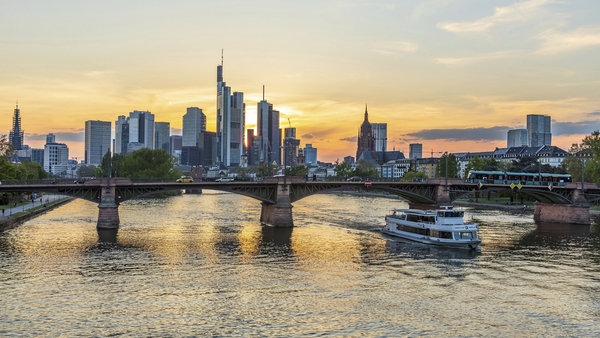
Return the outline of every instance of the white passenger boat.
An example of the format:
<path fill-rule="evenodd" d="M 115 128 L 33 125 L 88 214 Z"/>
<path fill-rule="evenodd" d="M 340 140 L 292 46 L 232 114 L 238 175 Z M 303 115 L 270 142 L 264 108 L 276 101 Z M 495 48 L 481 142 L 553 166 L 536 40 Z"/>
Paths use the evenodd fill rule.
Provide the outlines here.
<path fill-rule="evenodd" d="M 473 223 L 464 223 L 463 219 L 464 215 L 464 211 L 460 210 L 454 210 L 452 206 L 444 206 L 437 210 L 397 209 L 393 209 L 391 214 L 385 216 L 386 224 L 382 232 L 393 236 L 428 244 L 474 250 L 480 250 L 479 245 L 482 241 L 478 236 L 478 225 Z"/>

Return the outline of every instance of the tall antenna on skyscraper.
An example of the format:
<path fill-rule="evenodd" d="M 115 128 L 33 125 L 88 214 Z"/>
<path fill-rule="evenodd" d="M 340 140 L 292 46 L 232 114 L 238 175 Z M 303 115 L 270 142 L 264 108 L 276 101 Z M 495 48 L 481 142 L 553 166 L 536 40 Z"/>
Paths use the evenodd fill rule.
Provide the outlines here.
<path fill-rule="evenodd" d="M 263 101 L 265 101 L 265 85 L 263 85 Z"/>
<path fill-rule="evenodd" d="M 221 66 L 223 66 L 223 48 L 222 51 L 222 55 Z"/>

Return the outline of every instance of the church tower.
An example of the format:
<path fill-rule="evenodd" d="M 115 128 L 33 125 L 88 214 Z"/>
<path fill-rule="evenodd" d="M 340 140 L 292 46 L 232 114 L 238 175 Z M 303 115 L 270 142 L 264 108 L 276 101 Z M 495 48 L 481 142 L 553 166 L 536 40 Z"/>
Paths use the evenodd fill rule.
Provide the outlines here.
<path fill-rule="evenodd" d="M 13 122 L 13 127 L 9 134 L 9 143 L 12 145 L 14 150 L 23 150 L 24 132 L 21 128 L 21 121 L 20 110 L 17 103 L 16 107 L 14 111 Z"/>
<path fill-rule="evenodd" d="M 372 127 L 368 119 L 368 110 L 366 105 L 365 107 L 364 120 L 360 128 L 358 136 L 358 144 L 356 157 L 356 161 L 358 161 L 361 155 L 365 151 L 375 151 L 375 140 L 373 134 Z"/>

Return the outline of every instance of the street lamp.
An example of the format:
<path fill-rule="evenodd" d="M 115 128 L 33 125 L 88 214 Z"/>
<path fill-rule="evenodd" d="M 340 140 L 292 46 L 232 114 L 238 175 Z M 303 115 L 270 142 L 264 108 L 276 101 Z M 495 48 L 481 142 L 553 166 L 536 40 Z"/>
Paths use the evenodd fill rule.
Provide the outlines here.
<path fill-rule="evenodd" d="M 448 151 L 446 151 L 445 153 L 444 151 L 445 161 L 445 189 L 448 190 L 448 159 L 449 161 Z"/>

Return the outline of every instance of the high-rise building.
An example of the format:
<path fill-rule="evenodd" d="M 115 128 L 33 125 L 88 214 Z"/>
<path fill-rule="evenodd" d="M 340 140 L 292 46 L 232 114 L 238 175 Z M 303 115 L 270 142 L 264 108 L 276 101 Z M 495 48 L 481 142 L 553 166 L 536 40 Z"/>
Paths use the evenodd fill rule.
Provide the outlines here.
<path fill-rule="evenodd" d="M 257 143 L 257 139 L 255 136 L 255 129 L 247 129 L 246 132 L 246 145 L 245 145 L 247 160 L 248 165 L 258 165 L 259 163 L 258 157 L 258 152 L 259 146 Z"/>
<path fill-rule="evenodd" d="M 387 123 L 371 123 L 372 131 L 375 144 L 375 151 L 379 152 L 383 152 L 387 151 Z"/>
<path fill-rule="evenodd" d="M 239 92 L 231 93 L 231 87 L 226 86 L 226 84 L 223 80 L 223 63 L 217 66 L 217 118 L 216 122 L 217 148 L 217 152 L 215 162 L 223 163 L 226 166 L 238 166 L 241 164 L 244 151 L 245 108 L 243 100 L 243 93 Z"/>
<path fill-rule="evenodd" d="M 49 133 L 46 137 L 46 143 L 56 143 L 55 135 L 53 133 Z"/>
<path fill-rule="evenodd" d="M 317 164 L 317 148 L 313 148 L 311 144 L 306 144 L 304 151 L 305 163 L 316 164 Z"/>
<path fill-rule="evenodd" d="M 127 153 L 127 145 L 129 142 L 129 126 L 128 119 L 124 115 L 120 115 L 115 123 L 115 139 L 113 152 L 116 154 L 123 154 Z"/>
<path fill-rule="evenodd" d="M 169 153 L 170 149 L 170 122 L 155 122 L 155 149 L 162 149 Z"/>
<path fill-rule="evenodd" d="M 155 126 L 154 115 L 148 111 L 134 111 L 129 113 L 129 117 L 119 116 L 115 124 L 115 147 L 114 152 L 118 154 L 124 154 L 128 152 L 143 148 L 155 149 Z"/>
<path fill-rule="evenodd" d="M 20 110 L 17 104 L 14 110 L 13 121 L 12 129 L 9 134 L 9 142 L 12 146 L 14 150 L 22 150 L 24 145 L 24 132 L 21 128 L 21 119 Z"/>
<path fill-rule="evenodd" d="M 68 161 L 68 156 L 69 152 L 66 144 L 58 143 L 47 143 L 44 147 L 44 162 L 43 166 L 45 171 L 50 173 L 54 175 L 61 175 L 66 174 L 69 165 Z"/>
<path fill-rule="evenodd" d="M 186 109 L 186 113 L 183 117 L 182 140 L 182 146 L 198 146 L 200 142 L 201 135 L 206 129 L 206 116 L 200 108 L 196 107 L 190 107 Z"/>
<path fill-rule="evenodd" d="M 539 147 L 545 145 L 551 145 L 551 120 L 550 116 L 546 115 L 536 115 L 532 114 L 527 116 L 528 145 L 531 147 Z"/>
<path fill-rule="evenodd" d="M 356 160 L 359 161 L 361 155 L 363 151 L 375 151 L 375 140 L 373 134 L 371 123 L 368 120 L 368 113 L 367 106 L 365 106 L 364 120 L 360 128 L 358 136 L 358 140 Z M 308 164 L 308 157 L 305 153 L 306 158 Z"/>
<path fill-rule="evenodd" d="M 85 122 L 85 163 L 89 165 L 100 165 L 105 154 L 110 151 L 111 141 L 111 122 L 89 120 Z M 54 136 L 50 139 L 54 142 Z"/>
<path fill-rule="evenodd" d="M 514 147 L 528 146 L 528 130 L 526 129 L 517 129 L 513 130 L 509 130 L 507 134 L 507 148 Z"/>
<path fill-rule="evenodd" d="M 258 154 L 259 158 L 259 162 L 265 162 L 281 164 L 281 138 L 279 124 L 279 111 L 273 109 L 273 105 L 267 102 L 264 98 L 264 87 L 263 90 L 263 100 L 257 103 L 257 134 L 256 136 L 259 149 Z"/>
<path fill-rule="evenodd" d="M 409 147 L 409 158 L 412 159 L 418 158 L 422 158 L 422 144 L 410 144 Z"/>
<path fill-rule="evenodd" d="M 296 128 L 284 128 L 284 162 L 286 166 L 293 166 L 298 164 L 297 158 L 298 150 L 300 144 L 300 140 L 296 138 Z"/>
<path fill-rule="evenodd" d="M 129 143 L 140 143 L 144 149 L 145 148 L 154 149 L 155 147 L 154 140 L 155 142 L 155 126 L 154 115 L 148 111 L 132 111 L 129 116 Z"/>

